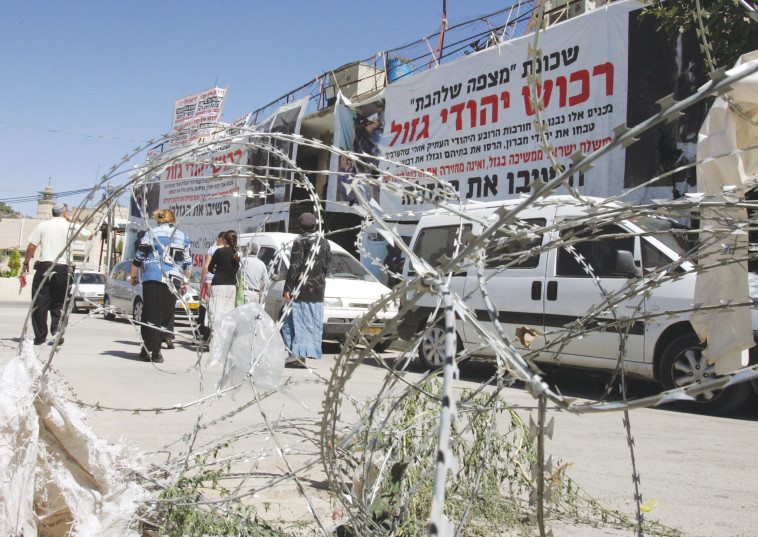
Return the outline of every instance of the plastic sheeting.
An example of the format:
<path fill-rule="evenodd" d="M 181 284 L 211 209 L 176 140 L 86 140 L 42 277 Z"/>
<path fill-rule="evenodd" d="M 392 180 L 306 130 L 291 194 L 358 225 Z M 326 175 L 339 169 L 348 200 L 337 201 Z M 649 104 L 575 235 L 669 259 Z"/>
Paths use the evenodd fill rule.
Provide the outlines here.
<path fill-rule="evenodd" d="M 754 145 L 758 139 L 758 74 L 754 73 L 733 84 L 733 89 L 726 94 L 752 119 L 752 123 L 741 116 L 722 98 L 717 98 L 708 114 L 699 134 L 697 156 L 700 161 Z M 714 363 L 718 374 L 724 374 L 747 365 L 748 350 L 754 343 L 749 308 L 719 309 L 692 316 L 691 321 L 700 339 L 709 343 L 705 353 L 710 363 Z M 726 203 L 731 195 L 728 187 L 738 187 L 758 177 L 758 150 L 742 152 L 697 165 L 698 191 L 717 200 L 721 195 Z M 695 303 L 707 306 L 723 306 L 727 303 L 748 303 L 747 262 L 730 262 L 697 275 Z M 721 261 L 726 255 L 744 259 L 747 253 L 748 238 L 745 232 L 738 230 L 708 246 L 701 264 L 708 264 Z M 730 221 L 747 221 L 746 211 L 725 205 L 717 210 L 704 210 L 701 215 L 701 227 L 704 231 L 703 240 L 709 241 L 709 232 L 723 229 L 723 218 L 728 217 Z M 741 56 L 733 69 L 726 73 L 731 76 L 758 63 L 758 50 Z"/>
<path fill-rule="evenodd" d="M 275 389 L 283 372 L 287 353 L 283 340 L 273 320 L 264 310 L 262 305 L 257 303 L 246 303 L 223 316 L 213 327 L 208 366 L 222 363 L 224 368 L 222 376 L 216 388 L 220 390 L 238 385 L 249 375 L 257 389 Z"/>
<path fill-rule="evenodd" d="M 49 536 L 74 536 L 83 537 L 109 535 L 129 536 L 138 535 L 134 528 L 137 509 L 147 497 L 146 491 L 134 481 L 131 472 L 138 470 L 139 455 L 124 443 L 113 445 L 97 437 L 85 423 L 80 409 L 66 400 L 62 381 L 50 370 L 43 376 L 30 340 L 24 340 L 20 354 L 5 365 L 0 374 L 0 535 Z"/>

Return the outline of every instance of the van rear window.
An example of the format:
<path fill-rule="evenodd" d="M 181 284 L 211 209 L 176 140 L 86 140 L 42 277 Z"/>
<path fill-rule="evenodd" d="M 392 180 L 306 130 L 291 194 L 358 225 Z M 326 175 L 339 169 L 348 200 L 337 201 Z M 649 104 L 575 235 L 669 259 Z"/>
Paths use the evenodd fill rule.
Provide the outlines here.
<path fill-rule="evenodd" d="M 455 252 L 465 247 L 465 243 L 463 243 L 461 238 L 466 236 L 471 232 L 472 225 L 453 225 L 451 226 L 431 227 L 425 228 L 420 232 L 414 247 L 414 253 L 429 263 L 432 267 L 437 268 L 442 265 L 444 260 L 454 257 Z"/>
<path fill-rule="evenodd" d="M 560 234 L 563 240 L 569 241 L 571 247 L 563 246 L 558 251 L 556 274 L 560 276 L 581 277 L 625 277 L 612 272 L 612 261 L 615 251 L 620 250 L 634 252 L 634 237 L 626 230 L 616 225 L 608 225 L 599 227 L 578 226 L 564 231 Z"/>
<path fill-rule="evenodd" d="M 526 219 L 517 221 L 516 223 L 498 231 L 486 250 L 486 256 L 485 267 L 490 269 L 503 267 L 509 269 L 523 269 L 536 268 L 539 264 L 539 255 L 528 255 L 531 250 L 542 245 L 543 235 L 539 232 L 546 226 L 546 219 Z"/>

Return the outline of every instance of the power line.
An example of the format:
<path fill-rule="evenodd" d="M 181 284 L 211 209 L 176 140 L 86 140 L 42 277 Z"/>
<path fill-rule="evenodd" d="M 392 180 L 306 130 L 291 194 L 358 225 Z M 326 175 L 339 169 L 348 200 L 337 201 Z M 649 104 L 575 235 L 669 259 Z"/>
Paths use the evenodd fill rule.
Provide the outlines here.
<path fill-rule="evenodd" d="M 0 124 L 8 125 L 9 126 L 36 130 L 44 132 L 68 134 L 78 136 L 92 138 L 106 139 L 122 141 L 132 143 L 138 143 L 140 144 L 147 143 L 147 141 L 127 139 L 118 137 L 99 135 L 93 135 L 71 131 L 37 127 L 36 126 L 26 125 L 0 120 Z"/>
<path fill-rule="evenodd" d="M 43 192 L 39 192 L 39 193 L 32 195 L 9 198 L 0 198 L 0 202 L 8 204 L 15 203 L 20 203 L 36 201 L 40 199 Z M 57 193 L 53 193 L 51 197 L 57 198 L 68 197 L 90 192 L 93 188 L 85 188 L 77 190 L 67 191 Z"/>

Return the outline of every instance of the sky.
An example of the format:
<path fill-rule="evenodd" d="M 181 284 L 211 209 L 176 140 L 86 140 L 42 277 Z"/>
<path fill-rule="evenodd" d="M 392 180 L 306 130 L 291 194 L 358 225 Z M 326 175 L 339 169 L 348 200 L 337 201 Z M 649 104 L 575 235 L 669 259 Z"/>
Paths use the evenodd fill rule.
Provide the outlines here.
<path fill-rule="evenodd" d="M 19 2 L 4 1 L 0 10 L 0 133 L 0 199 L 26 216 L 36 216 L 37 201 L 19 203 L 6 200 L 38 194 L 49 184 L 56 193 L 90 188 L 128 153 L 170 130 L 174 99 L 214 87 L 229 87 L 222 121 L 230 121 L 262 107 L 332 69 L 412 42 L 440 30 L 443 0 L 387 0 L 380 2 L 229 0 L 225 2 L 91 0 L 48 1 L 26 0 Z M 449 26 L 503 9 L 511 3 L 505 0 L 446 0 Z M 60 198 L 73 207 L 81 203 L 83 194 Z"/>

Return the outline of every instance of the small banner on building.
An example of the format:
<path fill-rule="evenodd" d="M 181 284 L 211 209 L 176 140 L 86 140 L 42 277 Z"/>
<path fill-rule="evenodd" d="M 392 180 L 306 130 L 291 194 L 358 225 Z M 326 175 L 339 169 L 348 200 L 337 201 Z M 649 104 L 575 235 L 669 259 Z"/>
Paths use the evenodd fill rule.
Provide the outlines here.
<path fill-rule="evenodd" d="M 226 88 L 214 88 L 175 100 L 169 148 L 181 147 L 189 143 L 199 143 L 210 138 L 212 134 L 212 128 L 219 120 L 221 116 L 226 93 Z"/>

